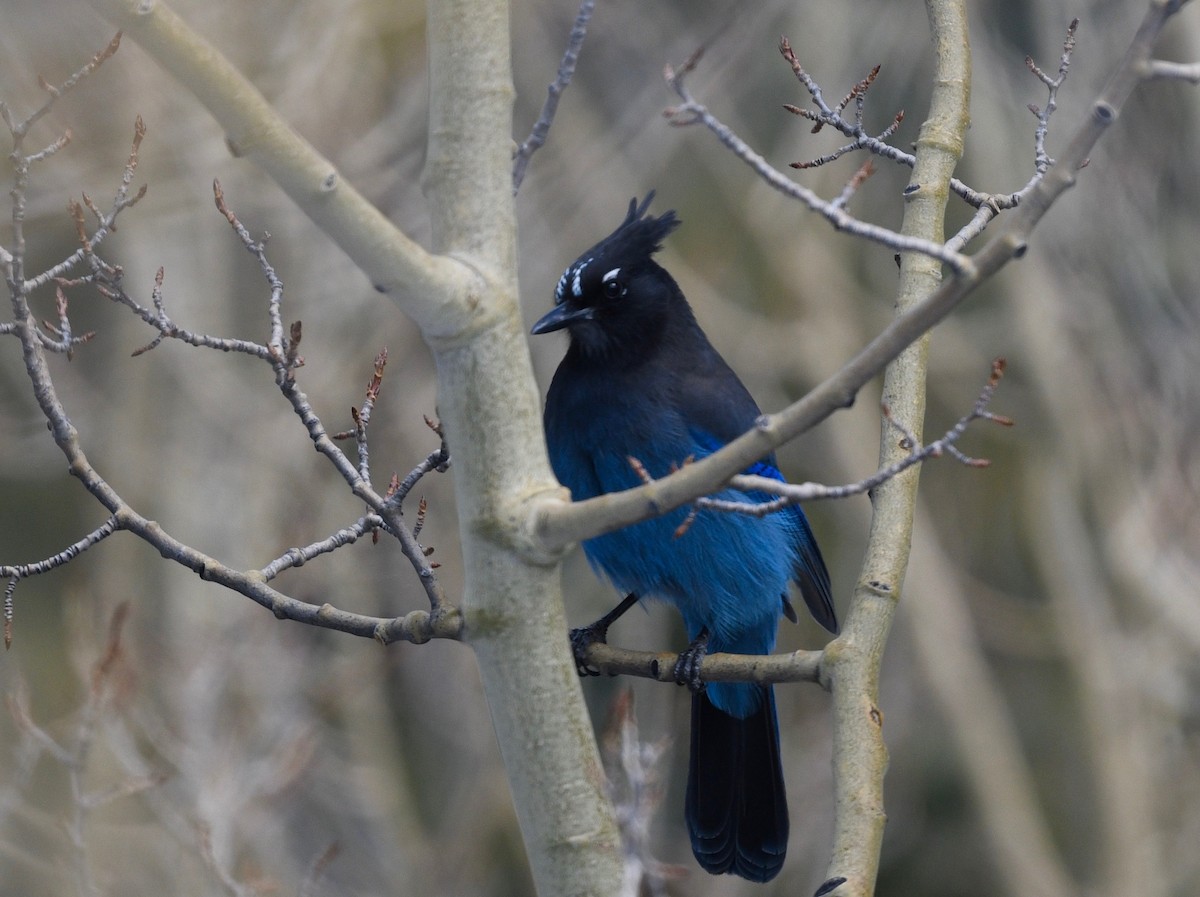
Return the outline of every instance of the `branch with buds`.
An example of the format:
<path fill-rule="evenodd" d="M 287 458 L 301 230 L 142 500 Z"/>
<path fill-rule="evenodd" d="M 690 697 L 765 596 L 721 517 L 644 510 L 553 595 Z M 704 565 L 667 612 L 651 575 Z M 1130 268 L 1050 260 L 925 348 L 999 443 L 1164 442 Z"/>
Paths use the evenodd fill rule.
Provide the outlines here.
<path fill-rule="evenodd" d="M 0 103 L 0 115 L 8 126 L 14 143 L 14 243 L 0 254 L 12 296 L 15 320 L 0 324 L 0 334 L 17 336 L 23 346 L 26 369 L 39 405 L 72 472 L 110 513 L 104 522 L 70 546 L 40 561 L 0 565 L 0 579 L 7 579 L 3 603 L 5 645 L 13 639 L 16 588 L 21 580 L 53 571 L 122 529 L 138 536 L 168 558 L 269 608 L 276 616 L 375 638 L 384 643 L 400 640 L 423 642 L 434 637 L 458 638 L 462 632 L 459 612 L 447 603 L 429 556 L 433 551 L 418 540 L 428 508 L 422 498 L 412 527 L 403 514 L 403 502 L 424 475 L 449 468 L 450 456 L 440 425 L 426 420 L 441 445 L 404 477 L 393 474 L 386 492 L 377 491 L 370 482 L 368 427 L 383 381 L 387 350 L 378 353 L 362 407 L 350 411 L 355 427 L 346 434 L 356 440 L 357 464 L 338 448 L 297 383 L 296 372 L 305 363 L 298 351 L 303 332 L 299 320 L 285 327 L 282 311 L 284 285 L 267 257 L 265 241 L 256 240 L 228 205 L 220 184 L 214 181 L 214 203 L 246 250 L 255 257 L 269 289 L 269 330 L 265 343 L 193 332 L 175 323 L 167 311 L 164 269 L 157 271 L 148 304 L 135 300 L 124 285 L 124 270 L 99 256 L 99 246 L 116 228 L 117 218 L 145 195 L 146 185 L 132 189 L 146 127 L 138 117 L 128 159 L 112 200 L 104 210 L 87 194 L 69 206 L 80 246 L 69 257 L 30 279 L 25 276 L 24 202 L 31 168 L 68 145 L 68 133 L 39 151 L 26 155 L 22 147 L 29 127 L 47 113 L 55 101 L 95 71 L 119 47 L 119 36 L 60 86 L 41 85 L 51 95 L 39 109 L 20 122 Z M 131 354 L 139 357 L 169 339 L 202 348 L 248 355 L 270 365 L 278 389 L 301 421 L 316 449 L 329 461 L 367 508 L 364 516 L 320 540 L 290 549 L 258 570 L 235 570 L 172 537 L 169 532 L 131 507 L 91 465 L 51 379 L 45 352 L 60 353 L 71 359 L 76 348 L 90 340 L 93 333 L 76 335 L 70 321 L 68 291 L 89 285 L 115 303 L 127 308 L 157 331 L 154 339 Z M 267 586 L 283 571 L 352 544 L 369 533 L 376 541 L 381 533 L 395 538 L 421 581 L 431 608 L 389 620 L 296 600 Z M 56 322 L 35 326 L 29 300 L 37 290 L 54 283 Z"/>

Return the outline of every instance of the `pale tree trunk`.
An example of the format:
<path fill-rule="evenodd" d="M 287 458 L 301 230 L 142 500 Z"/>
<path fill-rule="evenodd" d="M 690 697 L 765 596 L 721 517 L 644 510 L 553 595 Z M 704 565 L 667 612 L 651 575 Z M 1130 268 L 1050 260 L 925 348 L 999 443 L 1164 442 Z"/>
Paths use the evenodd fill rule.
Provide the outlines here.
<path fill-rule="evenodd" d="M 507 3 L 435 0 L 428 5 L 431 94 L 429 153 L 423 182 L 433 220 L 435 252 L 466 261 L 484 276 L 472 318 L 460 332 L 432 340 L 439 378 L 439 406 L 456 459 L 455 482 L 467 587 L 462 600 L 468 640 L 475 649 L 490 712 L 506 767 L 537 888 L 544 895 L 616 894 L 622 877 L 617 835 L 611 806 L 602 793 L 603 777 L 590 721 L 568 646 L 557 558 L 531 563 L 531 547 L 516 544 L 532 496 L 557 487 L 548 465 L 541 425 L 540 403 L 519 310 L 511 170 L 512 100 Z"/>

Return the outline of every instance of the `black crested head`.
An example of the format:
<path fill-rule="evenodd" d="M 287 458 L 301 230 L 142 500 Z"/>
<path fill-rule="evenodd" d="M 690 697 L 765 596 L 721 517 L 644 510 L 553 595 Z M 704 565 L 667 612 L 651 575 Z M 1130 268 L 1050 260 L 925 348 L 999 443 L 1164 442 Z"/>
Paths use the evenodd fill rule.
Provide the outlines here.
<path fill-rule="evenodd" d="M 613 349 L 633 348 L 659 331 L 672 308 L 688 308 L 673 278 L 651 258 L 661 248 L 662 242 L 680 223 L 672 209 L 655 218 L 646 214 L 655 194 L 652 190 L 639 205 L 637 198 L 631 199 L 625 220 L 613 232 L 583 254 L 562 273 L 555 290 L 555 307 L 534 325 L 532 333 L 539 334 L 567 328 L 572 338 L 572 344 L 588 355 L 609 354 Z"/>
<path fill-rule="evenodd" d="M 651 190 L 639 205 L 636 197 L 630 200 L 626 218 L 616 230 L 582 255 L 564 271 L 558 282 L 555 292 L 555 302 L 560 305 L 569 298 L 584 298 L 588 287 L 605 283 L 604 276 L 614 270 L 610 265 L 622 265 L 628 268 L 650 261 L 652 255 L 659 250 L 665 237 L 680 224 L 673 209 L 656 218 L 645 215 L 656 194 Z"/>

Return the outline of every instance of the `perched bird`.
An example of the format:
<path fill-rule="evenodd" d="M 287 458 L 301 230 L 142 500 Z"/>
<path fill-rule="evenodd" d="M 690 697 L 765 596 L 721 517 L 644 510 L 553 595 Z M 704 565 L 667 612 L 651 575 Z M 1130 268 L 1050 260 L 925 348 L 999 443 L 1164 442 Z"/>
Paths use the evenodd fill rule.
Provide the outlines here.
<path fill-rule="evenodd" d="M 700 683 L 699 662 L 707 651 L 765 655 L 773 650 L 780 615 L 797 619 L 788 598 L 789 581 L 795 581 L 813 617 L 830 632 L 837 629 L 827 570 L 803 511 L 795 506 L 761 518 L 704 509 L 678 538 L 675 533 L 688 514 L 684 508 L 583 542 L 590 565 L 629 596 L 612 613 L 573 635 L 577 650 L 590 639 L 603 639 L 609 623 L 640 599 L 662 599 L 680 610 L 691 644 L 676 667 L 676 678 L 692 686 L 692 724 L 685 815 L 696 859 L 710 874 L 732 873 L 754 881 L 772 880 L 784 863 L 789 827 L 773 689 L 752 684 Z M 549 388 L 544 415 L 549 456 L 556 475 L 577 501 L 638 486 L 642 480 L 629 459 L 636 459 L 652 477 L 665 477 L 675 467 L 710 454 L 751 428 L 761 413 L 748 391 L 707 339 L 674 279 L 652 259 L 665 237 L 680 224 L 674 212 L 648 217 L 652 193 L 640 204 L 634 199 L 621 226 L 568 267 L 557 283 L 554 308 L 534 325 L 533 335 L 568 329 L 570 344 Z M 747 471 L 782 480 L 773 457 L 767 457 Z M 762 502 L 769 496 L 726 491 L 717 497 L 736 502 Z"/>

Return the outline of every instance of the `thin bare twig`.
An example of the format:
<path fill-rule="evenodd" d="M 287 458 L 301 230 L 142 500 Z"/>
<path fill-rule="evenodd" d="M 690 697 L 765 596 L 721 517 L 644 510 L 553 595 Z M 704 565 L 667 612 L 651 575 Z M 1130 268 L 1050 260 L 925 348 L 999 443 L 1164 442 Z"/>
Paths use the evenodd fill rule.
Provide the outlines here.
<path fill-rule="evenodd" d="M 75 543 L 50 557 L 32 563 L 15 565 L 0 565 L 0 579 L 8 579 L 3 601 L 3 637 L 6 650 L 12 645 L 14 623 L 14 596 L 19 580 L 46 573 L 69 562 L 86 550 L 114 533 L 118 529 L 116 517 L 110 517 L 104 523 Z"/>
<path fill-rule="evenodd" d="M 864 183 L 876 172 L 873 161 L 868 159 L 848 182 L 839 195 L 831 203 L 836 207 L 841 208 L 848 204 L 859 188 Z"/>
<path fill-rule="evenodd" d="M 44 349 L 59 354 L 65 354 L 69 361 L 73 359 L 74 348 L 90 341 L 95 335 L 95 331 L 88 331 L 78 336 L 74 335 L 68 313 L 68 301 L 60 285 L 56 290 L 56 312 L 58 320 L 57 326 L 49 321 L 42 321 L 43 330 L 36 332 Z"/>
<path fill-rule="evenodd" d="M 968 257 L 934 242 L 908 236 L 855 218 L 838 205 L 822 199 L 813 191 L 795 182 L 776 169 L 692 96 L 683 79 L 693 62 L 689 62 L 677 70 L 668 65 L 663 75 L 683 102 L 680 106 L 670 108 L 664 113 L 672 125 L 685 126 L 700 123 L 714 133 L 721 142 L 748 165 L 769 185 L 780 192 L 801 202 L 811 210 L 821 215 L 836 229 L 886 246 L 897 252 L 917 252 L 934 258 L 950 267 L 955 273 L 966 274 L 974 269 Z"/>
<path fill-rule="evenodd" d="M 119 46 L 120 36 L 119 31 L 108 46 L 94 55 L 92 59 L 58 86 L 49 85 L 44 79 L 39 78 L 39 83 L 49 95 L 44 104 L 23 120 L 18 120 L 8 106 L 0 100 L 0 116 L 12 135 L 12 152 L 8 155 L 13 167 L 11 231 L 13 247 L 0 249 L 0 260 L 12 292 L 11 299 L 17 323 L 4 331 L 25 336 L 26 332 L 23 322 L 29 315 L 28 297 L 30 290 L 25 283 L 25 235 L 24 230 L 27 189 L 30 169 L 35 164 L 51 157 L 70 141 L 69 131 L 38 152 L 26 156 L 24 148 L 25 139 L 31 127 L 50 111 L 59 98 L 72 89 L 113 55 Z"/>
<path fill-rule="evenodd" d="M 113 296 L 137 311 L 165 337 L 183 340 L 189 344 L 228 351 L 240 351 L 267 361 L 275 372 L 275 383 L 304 425 L 316 449 L 332 463 L 357 497 L 363 500 L 371 513 L 379 517 L 380 525 L 371 525 L 371 516 L 305 549 L 294 549 L 258 573 L 268 581 L 281 570 L 353 542 L 362 534 L 382 529 L 393 535 L 421 581 L 435 615 L 447 612 L 443 593 L 433 568 L 426 560 L 426 554 L 403 519 L 399 501 L 382 496 L 372 487 L 369 478 L 362 470 L 365 440 L 365 424 L 359 411 L 359 426 L 364 431 L 359 446 L 360 465 L 353 464 L 331 438 L 294 378 L 294 370 L 304 363 L 294 350 L 300 335 L 300 324 L 294 324 L 285 339 L 283 332 L 281 307 L 283 284 L 267 257 L 265 242 L 255 240 L 227 204 L 219 182 L 214 181 L 214 198 L 217 206 L 247 250 L 255 256 L 271 290 L 269 305 L 270 339 L 267 345 L 190 333 L 175 327 L 166 316 L 161 296 L 155 298 L 156 314 L 150 315 L 121 291 Z M 381 354 L 376 360 L 374 375 L 368 387 L 368 399 L 372 404 L 382 382 L 382 370 L 387 356 Z M 444 467 L 449 457 L 435 465 Z M 116 291 L 120 285 L 110 285 L 108 289 Z M 439 453 L 445 453 L 444 441 Z"/>
<path fill-rule="evenodd" d="M 1041 108 L 1034 104 L 1027 106 L 1039 121 L 1035 133 L 1035 168 L 1038 174 L 1044 174 L 1054 162 L 1044 149 L 1050 119 L 1057 107 L 1057 92 L 1067 75 L 1075 42 L 1075 37 L 1079 22 L 1077 18 L 1069 24 L 1066 38 L 1064 42 L 1056 77 L 1052 77 L 1039 67 L 1029 55 L 1025 59 L 1026 67 L 1047 87 L 1048 95 L 1045 107 Z"/>
<path fill-rule="evenodd" d="M 111 233 L 117 231 L 116 223 L 118 216 L 141 200 L 147 192 L 147 186 L 143 185 L 131 196 L 130 191 L 138 164 L 140 147 L 147 130 L 141 117 L 137 116 L 135 120 L 131 149 L 119 184 L 107 213 L 101 214 L 87 193 L 82 194 L 83 201 L 97 219 L 97 229 L 89 234 L 85 226 L 80 205 L 73 201 L 68 206 L 75 221 L 81 244 L 79 249 L 62 261 L 25 282 L 24 290 L 27 295 L 51 281 L 59 280 L 81 262 L 91 256 L 95 248 Z"/>
<path fill-rule="evenodd" d="M 559 100 L 571 81 L 594 8 L 595 0 L 583 0 L 576 17 L 554 82 L 549 85 L 547 98 L 529 136 L 515 151 L 512 176 L 513 194 L 517 194 L 525 176 L 531 156 L 543 146 L 557 111 Z"/>
<path fill-rule="evenodd" d="M 332 534 L 325 539 L 303 547 L 295 547 L 290 549 L 281 556 L 261 568 L 257 573 L 268 583 L 285 570 L 301 566 L 308 561 L 320 555 L 330 553 L 346 545 L 353 544 L 365 535 L 373 534 L 386 527 L 384 520 L 377 515 L 369 514 L 350 525 Z"/>
<path fill-rule="evenodd" d="M 855 483 L 833 486 L 809 482 L 794 484 L 756 474 L 742 474 L 732 477 L 726 487 L 745 493 L 763 493 L 776 496 L 773 500 L 761 502 L 717 498 L 709 496 L 698 498 L 691 507 L 689 514 L 673 535 L 677 538 L 685 535 L 700 509 L 761 518 L 805 501 L 840 499 L 866 493 L 917 464 L 947 454 L 963 464 L 973 467 L 987 467 L 991 461 L 966 456 L 955 445 L 965 433 L 970 424 L 977 420 L 988 420 L 1003 426 L 1012 426 L 1013 420 L 987 410 L 1005 370 L 1006 362 L 1002 357 L 993 361 L 990 376 L 970 411 L 962 416 L 942 437 L 924 446 L 902 423 L 892 417 L 886 405 L 883 409 L 885 420 L 902 435 L 901 445 L 909 451 L 908 455 L 898 461 Z M 630 458 L 629 462 L 644 484 L 655 480 L 637 459 Z"/>
<path fill-rule="evenodd" d="M 122 271 L 100 262 L 94 269 L 94 273 L 88 279 L 100 294 L 114 302 L 125 306 L 158 331 L 156 337 L 149 343 L 130 352 L 133 358 L 155 349 L 165 339 L 172 339 L 196 347 L 208 348 L 224 352 L 243 354 L 269 361 L 273 358 L 268 346 L 241 339 L 216 337 L 201 333 L 196 333 L 176 325 L 166 312 L 163 297 L 164 269 L 160 267 L 156 273 L 151 295 L 153 310 L 140 304 L 125 291 L 122 284 Z M 86 256 L 94 258 L 89 248 Z"/>
<path fill-rule="evenodd" d="M 366 480 L 370 480 L 370 467 L 369 444 L 367 434 L 372 412 L 382 386 L 384 372 L 387 360 L 387 350 L 384 346 L 376 356 L 372 377 L 367 386 L 364 402 L 361 408 L 352 406 L 350 410 L 354 428 L 333 434 L 331 438 L 337 440 L 355 439 L 359 458 L 359 475 Z"/>
<path fill-rule="evenodd" d="M 439 448 L 429 454 L 426 459 L 409 473 L 390 493 L 388 499 L 388 505 L 398 507 L 411 491 L 421 477 L 431 471 L 444 472 L 449 469 L 451 460 L 442 425 L 439 421 L 434 421 L 426 416 L 425 421 L 426 426 L 436 434 L 442 442 Z"/>
<path fill-rule="evenodd" d="M 370 480 L 369 444 L 367 434 L 372 412 L 381 389 L 387 360 L 387 350 L 384 346 L 376 356 L 371 380 L 367 386 L 365 400 L 355 415 L 356 442 L 358 447 L 360 475 L 365 479 Z"/>
<path fill-rule="evenodd" d="M 883 406 L 884 418 L 902 435 L 901 446 L 909 450 L 909 455 L 856 483 L 832 487 L 814 483 L 790 484 L 757 475 L 742 475 L 731 479 L 730 484 L 735 489 L 778 495 L 778 500 L 755 505 L 704 498 L 697 501 L 700 506 L 756 516 L 763 516 L 790 505 L 805 501 L 843 498 L 866 493 L 915 465 L 947 454 L 966 466 L 981 468 L 991 465 L 989 460 L 970 457 L 962 453 L 956 444 L 975 420 L 988 420 L 1003 426 L 1013 426 L 1011 418 L 988 411 L 988 407 L 1005 370 L 1006 361 L 998 357 L 993 363 L 991 372 L 972 409 L 964 415 L 941 438 L 922 446 L 914 435 Z"/>
<path fill-rule="evenodd" d="M 878 66 L 853 88 L 837 106 L 831 107 L 826 103 L 819 85 L 802 67 L 788 39 L 784 36 L 780 43 L 780 52 L 812 99 L 815 109 L 806 109 L 790 104 L 783 104 L 788 111 L 814 122 L 813 134 L 827 124 L 851 138 L 850 142 L 825 155 L 803 162 L 790 163 L 791 168 L 806 169 L 827 164 L 847 154 L 861 149 L 910 168 L 916 163 L 914 155 L 888 143 L 904 119 L 903 109 L 897 112 L 891 124 L 875 137 L 867 133 L 863 124 L 866 93 L 878 74 Z M 978 211 L 969 224 L 961 230 L 959 236 L 946 244 L 949 249 L 960 251 L 972 239 L 980 234 L 986 226 L 1001 210 L 1014 208 L 1020 200 L 1020 193 L 992 194 L 975 191 L 957 178 L 951 178 L 949 185 L 952 192 Z M 855 105 L 854 119 L 848 120 L 841 114 L 852 100 Z M 1028 183 L 1024 190 L 1031 189 Z"/>
<path fill-rule="evenodd" d="M 48 113 L 62 96 L 70 91 L 116 53 L 119 48 L 122 35 L 119 30 L 106 47 L 99 51 L 82 67 L 58 85 L 52 85 L 39 76 L 39 84 L 48 96 L 43 104 L 26 118 L 19 122 L 13 119 L 6 105 L 0 102 L 0 114 L 15 138 L 22 138 L 28 133 L 29 129 Z"/>
<path fill-rule="evenodd" d="M 266 239 L 257 242 L 225 203 L 224 193 L 219 181 L 214 178 L 213 185 L 214 201 L 218 209 L 230 224 L 244 246 L 257 260 L 271 290 L 268 308 L 270 332 L 267 344 L 270 350 L 272 359 L 276 366 L 278 379 L 290 379 L 294 368 L 301 366 L 303 362 L 295 356 L 294 351 L 285 338 L 281 312 L 283 285 L 274 268 L 266 259 Z"/>
<path fill-rule="evenodd" d="M 379 495 L 329 439 L 306 397 L 296 386 L 293 371 L 304 363 L 297 350 L 302 330 L 296 322 L 285 333 L 281 315 L 283 285 L 265 254 L 265 243 L 254 240 L 226 204 L 219 183 L 214 183 L 214 201 L 248 251 L 255 255 L 272 292 L 268 305 L 271 331 L 266 344 L 193 333 L 176 326 L 167 313 L 163 292 L 164 272 L 156 272 L 150 308 L 134 300 L 124 289 L 122 269 L 98 257 L 97 244 L 115 228 L 116 217 L 145 195 L 145 187 L 131 191 L 145 128 L 140 118 L 136 122 L 130 154 L 118 188 L 107 211 L 102 211 L 88 195 L 70 206 L 81 246 L 72 256 L 30 281 L 23 280 L 25 247 L 22 223 L 29 162 L 21 153 L 12 192 L 15 244 L 2 257 L 17 319 L 0 327 L 0 333 L 16 335 L 22 342 L 33 393 L 72 472 L 110 513 L 110 520 L 79 543 L 40 563 L 0 568 L 9 581 L 5 594 L 6 637 L 12 641 L 13 595 L 20 578 L 47 572 L 118 529 L 128 531 L 154 546 L 164 556 L 265 606 L 279 617 L 375 638 L 385 644 L 401 639 L 420 643 L 435 637 L 460 638 L 463 622 L 456 609 L 447 605 L 425 552 L 406 526 L 398 505 Z M 69 351 L 88 337 L 74 337 L 67 312 L 66 289 L 90 283 L 111 300 L 127 306 L 157 331 L 155 340 L 133 354 L 142 354 L 169 338 L 207 348 L 244 353 L 270 363 L 278 386 L 304 424 L 311 439 L 376 515 L 369 514 L 363 532 L 384 530 L 395 535 L 415 568 L 430 600 L 431 611 L 417 611 L 396 619 L 372 617 L 296 600 L 267 586 L 268 579 L 284 568 L 356 539 L 341 532 L 275 562 L 271 572 L 235 570 L 175 539 L 158 524 L 135 512 L 90 464 L 57 393 L 46 363 L 44 351 Z M 56 281 L 58 323 L 39 330 L 29 316 L 28 295 L 49 280 Z M 83 261 L 89 272 L 70 280 L 62 276 Z M 88 231 L 85 208 L 97 222 L 95 231 Z M 7 108 L 0 110 L 8 123 L 13 119 Z"/>
<path fill-rule="evenodd" d="M 983 202 L 977 205 L 975 215 L 948 241 L 946 245 L 961 250 L 984 231 L 988 225 L 1002 210 L 1015 207 L 1028 196 L 1043 178 L 1053 162 L 1045 151 L 1045 142 L 1049 132 L 1050 120 L 1057 108 L 1057 93 L 1066 76 L 1074 47 L 1078 18 L 1069 23 L 1056 79 L 1049 77 L 1033 61 L 1030 57 L 1026 57 L 1026 66 L 1047 87 L 1048 95 L 1045 107 L 1041 108 L 1034 104 L 1029 104 L 1028 108 L 1037 118 L 1038 123 L 1035 132 L 1034 172 L 1024 186 L 1015 192 L 1006 196 L 999 195 L 985 196 Z"/>

